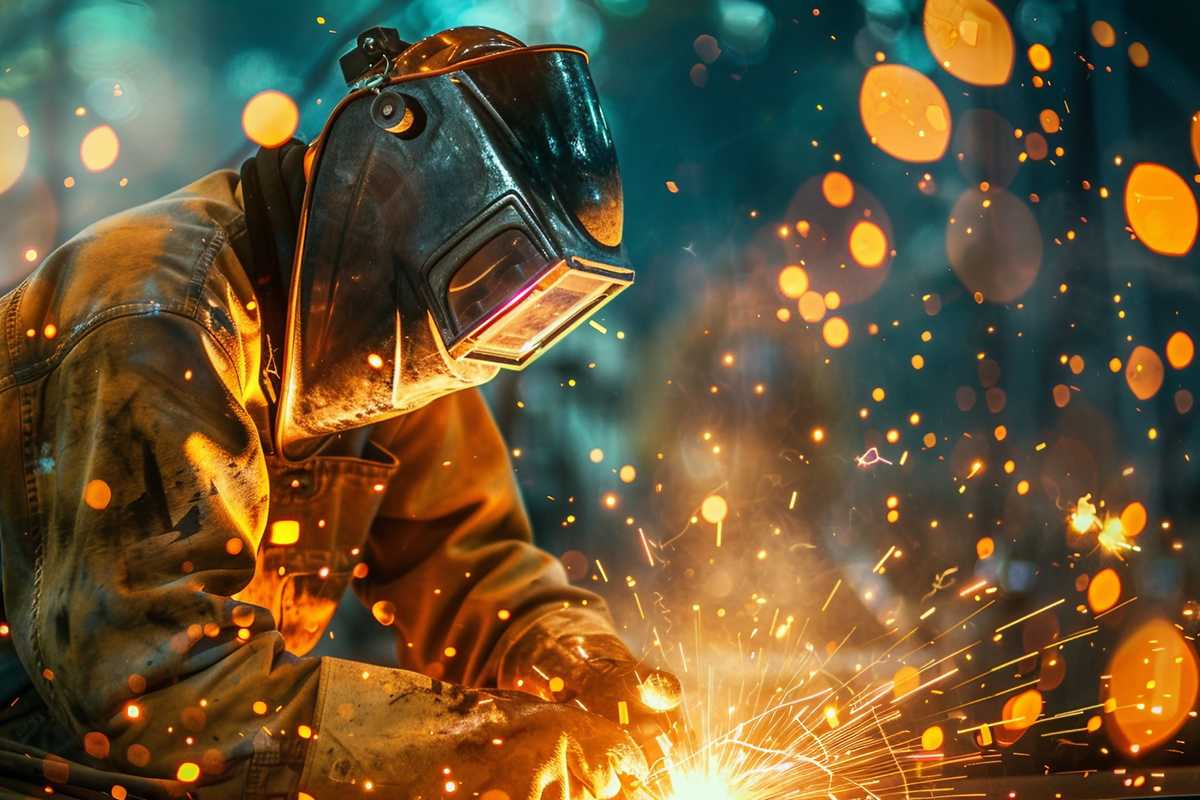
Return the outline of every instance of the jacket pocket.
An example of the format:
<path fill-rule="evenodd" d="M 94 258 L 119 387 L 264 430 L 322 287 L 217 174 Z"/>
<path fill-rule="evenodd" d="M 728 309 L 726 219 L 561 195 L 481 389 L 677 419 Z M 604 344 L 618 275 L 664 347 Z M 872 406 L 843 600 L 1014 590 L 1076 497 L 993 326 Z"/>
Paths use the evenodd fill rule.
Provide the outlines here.
<path fill-rule="evenodd" d="M 271 483 L 270 508 L 266 532 L 259 547 L 255 575 L 249 585 L 235 599 L 270 610 L 290 652 L 303 656 L 317 644 L 326 629 L 352 579 L 371 526 L 398 464 L 394 456 L 372 443 L 367 447 L 374 460 L 337 457 L 315 457 L 298 465 L 267 457 Z"/>

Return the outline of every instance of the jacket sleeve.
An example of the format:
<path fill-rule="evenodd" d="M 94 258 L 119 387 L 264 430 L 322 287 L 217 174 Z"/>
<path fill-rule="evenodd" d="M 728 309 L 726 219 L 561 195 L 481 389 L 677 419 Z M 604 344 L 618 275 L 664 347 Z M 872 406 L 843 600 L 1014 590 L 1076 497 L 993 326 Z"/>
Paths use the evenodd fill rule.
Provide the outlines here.
<path fill-rule="evenodd" d="M 29 476 L 37 539 L 29 591 L 17 591 L 14 632 L 22 660 L 51 711 L 95 761 L 137 775 L 212 783 L 204 798 L 281 797 L 294 790 L 308 745 L 301 733 L 314 723 L 320 661 L 289 656 L 268 612 L 230 599 L 251 580 L 267 508 L 267 474 L 256 429 L 240 401 L 238 367 L 197 322 L 165 313 L 107 321 L 84 336 L 42 382 L 32 418 L 24 422 Z"/>
<path fill-rule="evenodd" d="M 504 441 L 478 389 L 452 394 L 402 418 L 386 445 L 398 456 L 401 465 L 388 490 L 365 551 L 368 575 L 354 584 L 357 592 L 379 621 L 395 626 L 400 665 L 449 681 L 475 685 L 526 689 L 545 696 L 532 682 L 546 677 L 515 655 L 527 649 L 516 645 L 565 629 L 578 636 L 615 636 L 613 624 L 604 602 L 594 593 L 571 585 L 559 560 L 535 546 Z"/>

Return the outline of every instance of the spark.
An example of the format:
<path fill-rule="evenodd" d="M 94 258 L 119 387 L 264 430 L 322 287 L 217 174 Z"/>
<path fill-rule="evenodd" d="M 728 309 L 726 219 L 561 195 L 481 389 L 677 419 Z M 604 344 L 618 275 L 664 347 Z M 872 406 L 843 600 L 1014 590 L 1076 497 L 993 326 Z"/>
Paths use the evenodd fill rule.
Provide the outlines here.
<path fill-rule="evenodd" d="M 882 457 L 879 453 L 877 447 L 872 447 L 861 455 L 856 457 L 856 462 L 859 467 L 865 469 L 880 463 L 892 466 L 893 462 Z"/>

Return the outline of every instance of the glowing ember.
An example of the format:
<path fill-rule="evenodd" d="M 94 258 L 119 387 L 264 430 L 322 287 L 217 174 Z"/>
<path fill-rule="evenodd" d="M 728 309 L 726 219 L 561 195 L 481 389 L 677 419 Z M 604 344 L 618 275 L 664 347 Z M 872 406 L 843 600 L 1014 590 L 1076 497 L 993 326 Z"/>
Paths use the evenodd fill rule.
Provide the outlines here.
<path fill-rule="evenodd" d="M 1096 516 L 1096 507 L 1090 502 L 1092 495 L 1088 494 L 1079 499 L 1070 517 L 1070 525 L 1075 532 L 1082 534 L 1090 531 L 1100 524 Z"/>

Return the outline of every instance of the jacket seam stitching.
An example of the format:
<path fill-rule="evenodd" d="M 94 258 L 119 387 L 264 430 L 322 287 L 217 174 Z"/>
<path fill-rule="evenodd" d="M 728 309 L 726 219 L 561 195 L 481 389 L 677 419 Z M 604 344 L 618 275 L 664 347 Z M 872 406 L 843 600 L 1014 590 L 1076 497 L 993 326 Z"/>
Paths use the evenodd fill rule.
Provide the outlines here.
<path fill-rule="evenodd" d="M 184 313 L 190 316 L 195 316 L 207 277 L 209 269 L 219 253 L 229 244 L 229 238 L 224 228 L 218 227 L 212 239 L 197 258 L 189 284 L 185 300 Z"/>
<path fill-rule="evenodd" d="M 21 302 L 29 280 L 25 280 L 14 290 L 9 304 L 4 322 L 4 332 L 10 363 L 15 364 L 18 359 L 17 319 Z"/>
<path fill-rule="evenodd" d="M 29 519 L 38 533 L 34 538 L 34 566 L 30 599 L 30 618 L 31 644 L 36 665 L 45 670 L 44 654 L 39 627 L 41 615 L 40 601 L 44 559 L 44 537 L 41 533 L 42 526 L 40 506 L 34 472 L 31 467 L 35 462 L 34 444 L 32 432 L 33 424 L 33 406 L 30 394 L 21 387 L 17 388 L 20 405 L 20 417 L 22 448 L 25 463 L 22 465 Z M 53 688 L 52 682 L 47 681 L 49 688 Z"/>

